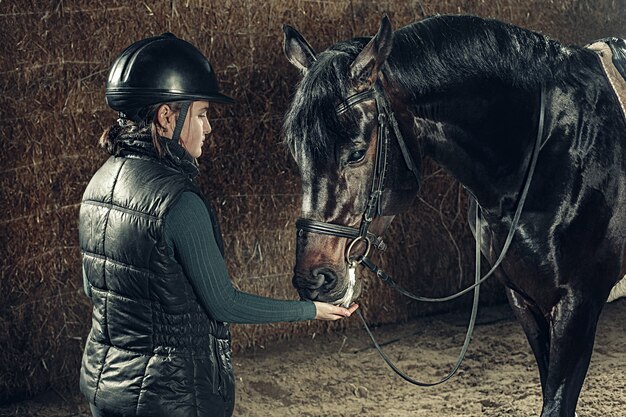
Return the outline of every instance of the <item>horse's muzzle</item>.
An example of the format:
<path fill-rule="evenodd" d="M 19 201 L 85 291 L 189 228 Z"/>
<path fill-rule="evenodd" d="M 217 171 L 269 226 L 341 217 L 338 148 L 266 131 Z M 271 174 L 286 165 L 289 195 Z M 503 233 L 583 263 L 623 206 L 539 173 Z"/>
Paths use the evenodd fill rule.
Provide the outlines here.
<path fill-rule="evenodd" d="M 348 287 L 346 276 L 339 277 L 336 271 L 328 267 L 319 267 L 311 270 L 308 276 L 296 273 L 292 280 L 293 284 L 301 298 L 305 300 L 319 301 L 330 303 L 335 303 L 342 299 Z M 360 292 L 360 285 L 357 285 L 354 298 L 358 296 Z"/>
<path fill-rule="evenodd" d="M 336 273 L 330 267 L 319 267 L 311 270 L 309 276 L 299 274 L 295 274 L 292 281 L 295 288 L 296 288 L 302 299 L 312 300 L 316 300 L 325 298 L 325 295 L 336 285 L 337 279 Z"/>

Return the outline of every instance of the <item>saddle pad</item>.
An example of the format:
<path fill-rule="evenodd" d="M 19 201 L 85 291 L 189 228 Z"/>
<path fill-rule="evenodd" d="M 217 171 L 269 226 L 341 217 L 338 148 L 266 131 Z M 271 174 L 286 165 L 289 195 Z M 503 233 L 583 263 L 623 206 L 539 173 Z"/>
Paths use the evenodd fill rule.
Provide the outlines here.
<path fill-rule="evenodd" d="M 623 39 L 613 38 L 603 39 L 587 46 L 586 47 L 597 53 L 599 57 L 606 75 L 617 97 L 620 104 L 623 116 L 626 118 L 626 51 L 626 43 Z"/>

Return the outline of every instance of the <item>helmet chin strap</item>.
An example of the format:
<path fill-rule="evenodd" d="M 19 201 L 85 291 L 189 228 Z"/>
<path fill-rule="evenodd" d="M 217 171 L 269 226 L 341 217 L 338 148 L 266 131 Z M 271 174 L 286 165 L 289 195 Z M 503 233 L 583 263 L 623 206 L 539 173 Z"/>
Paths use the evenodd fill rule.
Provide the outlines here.
<path fill-rule="evenodd" d="M 176 123 L 172 137 L 172 139 L 175 143 L 179 143 L 180 136 L 190 106 L 192 102 L 191 101 L 187 101 L 183 103 L 178 115 Z"/>

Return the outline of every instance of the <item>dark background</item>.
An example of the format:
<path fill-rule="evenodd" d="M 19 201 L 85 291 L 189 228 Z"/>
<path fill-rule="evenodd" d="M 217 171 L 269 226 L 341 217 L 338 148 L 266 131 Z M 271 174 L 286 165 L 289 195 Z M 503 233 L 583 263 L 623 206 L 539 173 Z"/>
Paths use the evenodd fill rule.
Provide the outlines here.
<path fill-rule="evenodd" d="M 319 52 L 340 39 L 375 34 L 382 14 L 387 13 L 396 28 L 432 14 L 458 13 L 492 17 L 544 33 L 567 44 L 584 44 L 607 35 L 626 37 L 626 1 L 553 0 L 435 1 L 242 1 L 9 1 L 0 1 L 0 82 L 2 86 L 0 168 L 0 373 L 0 403 L 27 398 L 51 387 L 76 387 L 81 353 L 90 325 L 90 303 L 83 293 L 77 234 L 78 207 L 85 185 L 107 156 L 95 143 L 104 129 L 115 122 L 116 116 L 104 103 L 104 87 L 109 66 L 121 49 L 139 39 L 169 31 L 193 43 L 208 56 L 217 71 L 224 92 L 236 98 L 237 105 L 210 109 L 214 143 L 201 156 L 200 185 L 217 207 L 226 244 L 227 263 L 235 285 L 244 291 L 281 298 L 297 298 L 291 284 L 295 239 L 294 223 L 300 206 L 300 184 L 294 164 L 281 142 L 280 131 L 283 115 L 299 77 L 283 56 L 281 24 L 288 23 L 297 28 Z M 425 167 L 423 188 L 412 212 L 396 218 L 388 235 L 389 248 L 380 265 L 410 289 L 426 295 L 445 295 L 470 283 L 473 267 L 473 244 L 466 222 L 466 197 L 459 185 L 431 161 Z M 469 306 L 469 299 L 436 308 L 413 303 L 391 293 L 371 276 L 365 274 L 365 293 L 360 302 L 368 320 L 375 324 L 404 321 L 412 317 Z M 234 351 L 268 345 L 277 340 L 298 335 L 341 330 L 359 325 L 355 319 L 332 324 L 319 322 L 234 327 Z M 499 284 L 489 281 L 481 295 L 484 304 L 505 302 Z"/>

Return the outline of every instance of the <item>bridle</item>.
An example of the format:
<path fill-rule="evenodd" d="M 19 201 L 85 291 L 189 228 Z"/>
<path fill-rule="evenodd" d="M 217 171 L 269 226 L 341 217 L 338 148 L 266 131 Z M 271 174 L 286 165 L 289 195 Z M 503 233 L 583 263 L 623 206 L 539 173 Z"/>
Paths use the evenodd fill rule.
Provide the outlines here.
<path fill-rule="evenodd" d="M 375 100 L 378 113 L 378 128 L 376 156 L 370 193 L 367 204 L 358 228 L 308 219 L 300 218 L 296 221 L 296 227 L 300 233 L 302 231 L 353 239 L 346 252 L 345 257 L 347 263 L 353 265 L 363 262 L 369 253 L 372 246 L 381 251 L 386 250 L 386 245 L 381 236 L 376 235 L 369 232 L 369 226 L 375 217 L 382 215 L 382 194 L 384 187 L 387 170 L 390 141 L 387 126 L 390 124 L 400 148 L 406 164 L 419 185 L 419 173 L 411 157 L 380 81 L 376 80 L 372 88 L 363 91 L 350 96 L 336 107 L 336 113 L 340 115 L 353 106 L 367 100 Z M 363 256 L 353 258 L 350 253 L 357 243 L 363 241 L 366 246 Z"/>
<path fill-rule="evenodd" d="M 421 382 L 411 378 L 398 369 L 382 350 L 367 325 L 360 311 L 357 312 L 367 332 L 384 361 L 401 377 L 410 383 L 420 386 L 432 386 L 441 384 L 451 378 L 459 368 L 468 349 L 477 315 L 480 285 L 492 275 L 505 257 L 517 228 L 537 162 L 543 135 L 545 112 L 545 85 L 541 84 L 540 109 L 537 134 L 523 187 L 510 226 L 508 234 L 499 257 L 488 272 L 481 277 L 481 260 L 482 220 L 481 208 L 476 199 L 475 226 L 475 282 L 470 286 L 450 296 L 435 298 L 417 296 L 401 287 L 386 273 L 371 261 L 369 254 L 372 246 L 382 251 L 387 249 L 382 237 L 369 232 L 369 226 L 375 217 L 382 215 L 382 195 L 387 168 L 390 142 L 389 137 L 389 125 L 393 131 L 408 169 L 412 172 L 419 186 L 420 182 L 419 173 L 404 140 L 384 89 L 378 78 L 372 88 L 350 96 L 336 107 L 336 113 L 340 114 L 357 104 L 367 100 L 375 100 L 378 113 L 378 130 L 376 156 L 370 194 L 359 228 L 302 218 L 295 221 L 299 236 L 303 231 L 314 233 L 352 239 L 346 250 L 345 259 L 350 268 L 355 268 L 357 264 L 361 264 L 373 272 L 388 285 L 400 293 L 414 300 L 425 302 L 443 302 L 455 299 L 473 290 L 474 294 L 471 315 L 464 343 L 459 356 L 452 370 L 440 380 L 435 382 Z M 357 243 L 361 241 L 365 243 L 364 253 L 359 256 L 352 256 L 352 251 Z"/>

